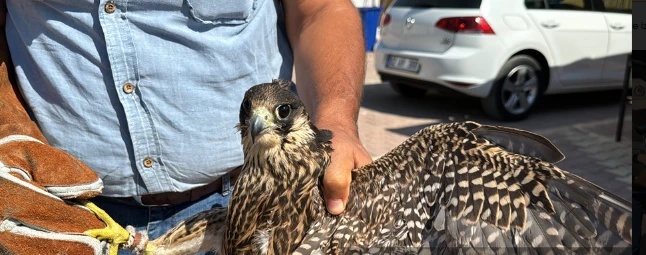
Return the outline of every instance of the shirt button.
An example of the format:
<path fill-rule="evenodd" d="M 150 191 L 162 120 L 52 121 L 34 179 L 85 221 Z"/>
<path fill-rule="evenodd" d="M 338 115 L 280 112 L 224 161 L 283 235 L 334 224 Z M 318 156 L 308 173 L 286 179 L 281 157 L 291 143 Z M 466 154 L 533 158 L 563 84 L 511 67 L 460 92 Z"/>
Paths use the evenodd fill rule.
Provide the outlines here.
<path fill-rule="evenodd" d="M 148 168 L 152 167 L 154 162 L 152 158 L 148 157 L 146 157 L 143 161 L 143 163 L 144 167 Z"/>
<path fill-rule="evenodd" d="M 116 9 L 116 4 L 115 4 L 112 2 L 107 2 L 104 7 L 106 12 L 109 13 L 113 13 Z"/>
<path fill-rule="evenodd" d="M 123 91 L 128 94 L 130 94 L 134 91 L 135 87 L 132 83 L 128 82 L 123 85 Z"/>

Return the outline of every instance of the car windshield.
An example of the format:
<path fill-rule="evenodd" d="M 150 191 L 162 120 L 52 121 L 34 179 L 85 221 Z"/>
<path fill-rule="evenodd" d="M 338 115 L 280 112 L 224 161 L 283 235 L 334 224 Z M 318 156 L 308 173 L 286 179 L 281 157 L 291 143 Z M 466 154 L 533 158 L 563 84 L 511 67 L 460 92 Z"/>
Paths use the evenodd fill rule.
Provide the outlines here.
<path fill-rule="evenodd" d="M 443 0 L 396 0 L 393 4 L 393 6 L 398 7 L 430 8 L 479 8 L 481 4 L 481 0 L 449 0 L 451 1 Z"/>

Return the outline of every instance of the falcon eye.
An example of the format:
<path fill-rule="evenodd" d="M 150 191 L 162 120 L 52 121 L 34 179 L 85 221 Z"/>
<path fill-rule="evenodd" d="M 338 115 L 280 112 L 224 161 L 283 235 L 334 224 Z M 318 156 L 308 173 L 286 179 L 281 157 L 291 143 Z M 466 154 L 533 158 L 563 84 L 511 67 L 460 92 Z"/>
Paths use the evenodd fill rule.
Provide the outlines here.
<path fill-rule="evenodd" d="M 284 119 L 288 117 L 291 112 L 291 105 L 280 105 L 276 108 L 276 112 L 277 116 L 281 119 Z"/>
<path fill-rule="evenodd" d="M 250 107 L 250 101 L 247 99 L 245 99 L 242 104 L 242 109 L 245 111 L 243 112 L 248 112 Z"/>

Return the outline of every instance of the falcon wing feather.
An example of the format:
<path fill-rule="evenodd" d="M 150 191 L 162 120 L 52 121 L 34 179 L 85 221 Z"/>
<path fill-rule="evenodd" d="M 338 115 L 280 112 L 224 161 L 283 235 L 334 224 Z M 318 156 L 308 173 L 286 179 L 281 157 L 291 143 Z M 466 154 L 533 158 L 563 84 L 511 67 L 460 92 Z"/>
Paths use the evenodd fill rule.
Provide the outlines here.
<path fill-rule="evenodd" d="M 403 251 L 407 246 L 416 252 L 423 246 L 433 254 L 473 251 L 483 254 L 503 253 L 510 254 L 563 254 L 582 253 L 605 254 L 628 253 L 631 240 L 631 207 L 630 203 L 573 174 L 562 170 L 552 164 L 564 158 L 561 152 L 546 138 L 529 132 L 510 128 L 486 126 L 471 122 L 432 125 L 422 130 L 388 153 L 372 163 L 354 171 L 350 200 L 343 218 L 352 223 L 353 230 L 364 235 L 336 235 L 326 232 L 330 241 L 354 242 L 362 252 Z M 310 238 L 323 229 L 336 229 L 347 226 L 336 221 L 322 220 L 312 228 L 301 244 L 313 244 Z M 349 251 L 318 246 L 320 250 L 333 253 L 345 253 Z M 300 246 L 298 252 L 312 252 Z"/>

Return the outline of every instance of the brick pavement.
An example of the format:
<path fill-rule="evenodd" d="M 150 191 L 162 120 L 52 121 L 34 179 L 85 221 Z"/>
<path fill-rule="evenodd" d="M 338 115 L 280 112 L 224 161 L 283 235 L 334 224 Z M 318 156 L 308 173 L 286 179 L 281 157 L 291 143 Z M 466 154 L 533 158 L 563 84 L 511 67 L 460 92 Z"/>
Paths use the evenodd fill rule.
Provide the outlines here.
<path fill-rule="evenodd" d="M 552 141 L 566 156 L 565 160 L 556 164 L 561 168 L 578 175 L 630 201 L 632 178 L 630 150 L 631 146 L 631 109 L 628 107 L 624 127 L 623 138 L 620 143 L 614 142 L 614 133 L 616 126 L 616 116 L 593 118 L 589 121 L 563 126 L 543 128 L 530 128 L 530 131 L 543 135 Z M 373 158 L 377 158 L 401 143 L 413 132 L 431 124 L 452 121 L 451 117 L 440 119 L 437 114 L 414 109 L 417 106 L 400 106 L 408 102 L 393 96 L 387 97 L 382 94 L 393 92 L 383 92 L 379 96 L 372 92 L 364 95 L 364 102 L 359 114 L 359 122 L 360 138 Z M 368 54 L 366 85 L 370 91 L 381 90 L 388 90 L 388 86 L 383 86 L 373 67 L 373 54 Z M 373 106 L 377 104 L 384 105 L 382 109 L 388 107 L 401 109 L 386 111 Z M 488 124 L 486 119 L 479 119 L 474 120 Z M 441 109 L 433 111 L 451 111 Z M 420 111 L 413 114 L 408 111 Z M 495 123 L 501 126 L 506 124 Z"/>
<path fill-rule="evenodd" d="M 567 127 L 532 131 L 547 137 L 565 154 L 566 159 L 558 163 L 557 166 L 580 176 L 628 200 L 631 198 L 631 187 L 632 179 L 630 150 L 631 146 L 631 140 L 624 138 L 620 143 L 614 142 L 614 137 L 593 132 L 591 129 L 601 127 L 614 130 L 617 121 L 605 121 L 579 124 Z M 414 118 L 381 113 L 370 109 L 363 108 L 360 112 L 359 122 L 360 138 L 373 158 L 377 158 L 403 142 L 408 136 L 389 130 L 410 126 L 423 127 L 434 123 L 428 119 Z"/>
<path fill-rule="evenodd" d="M 613 132 L 595 132 L 598 130 L 615 130 L 616 120 L 607 120 L 588 123 L 577 124 L 569 127 L 564 127 L 547 130 L 542 130 L 540 133 L 548 138 L 559 148 L 566 154 L 566 159 L 556 164 L 563 169 L 578 175 L 630 201 L 632 189 L 632 164 L 631 153 L 632 141 L 624 134 L 624 138 L 619 142 L 615 142 Z M 630 124 L 630 118 L 628 118 L 626 123 Z"/>

